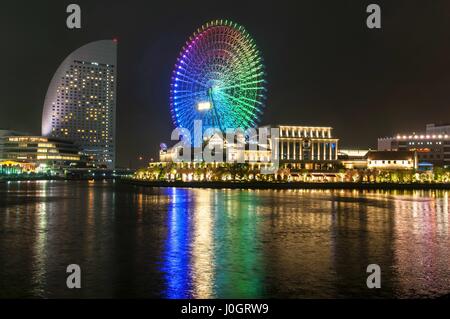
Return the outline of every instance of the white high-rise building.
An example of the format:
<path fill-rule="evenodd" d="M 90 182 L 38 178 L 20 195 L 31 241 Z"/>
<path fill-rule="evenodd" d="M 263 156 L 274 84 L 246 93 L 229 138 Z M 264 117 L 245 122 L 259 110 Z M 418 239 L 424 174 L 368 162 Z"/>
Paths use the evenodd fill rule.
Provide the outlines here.
<path fill-rule="evenodd" d="M 106 167 L 111 169 L 115 167 L 116 88 L 117 78 L 117 44 L 115 40 L 101 40 L 84 45 L 70 54 L 61 64 L 54 75 L 49 86 L 45 99 L 42 122 L 42 136 L 61 138 L 73 141 L 80 147 L 81 152 L 100 167 Z"/>

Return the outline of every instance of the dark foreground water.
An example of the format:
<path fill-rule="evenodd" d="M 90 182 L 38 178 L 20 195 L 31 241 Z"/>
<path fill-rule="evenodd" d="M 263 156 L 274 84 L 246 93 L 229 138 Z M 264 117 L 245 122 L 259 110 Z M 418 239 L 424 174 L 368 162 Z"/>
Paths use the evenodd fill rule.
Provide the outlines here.
<path fill-rule="evenodd" d="M 205 189 L 143 188 L 99 182 L 15 182 L 0 185 L 0 297 L 65 297 L 222 298 L 252 298 L 267 297 L 290 298 L 397 297 L 435 297 L 450 293 L 450 258 L 449 193 L 445 191 L 379 191 L 273 190 L 215 190 Z M 66 286 L 66 266 L 77 263 L 82 268 L 82 289 L 70 291 Z M 382 269 L 382 289 L 369 290 L 366 285 L 366 266 L 377 263 Z"/>

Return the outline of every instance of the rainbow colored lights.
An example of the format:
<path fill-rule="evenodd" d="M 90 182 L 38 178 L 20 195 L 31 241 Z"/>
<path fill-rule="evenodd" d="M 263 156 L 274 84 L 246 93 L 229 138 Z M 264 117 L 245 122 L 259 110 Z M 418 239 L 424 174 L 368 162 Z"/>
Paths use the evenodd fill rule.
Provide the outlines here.
<path fill-rule="evenodd" d="M 170 99 L 172 118 L 175 126 L 189 129 L 192 135 L 195 120 L 202 120 L 203 128 L 215 127 L 223 131 L 229 128 L 247 128 L 256 127 L 264 105 L 266 88 L 265 73 L 261 55 L 252 39 L 242 26 L 227 20 L 218 20 L 207 23 L 200 28 L 188 39 L 179 56 L 173 74 L 170 93 Z"/>

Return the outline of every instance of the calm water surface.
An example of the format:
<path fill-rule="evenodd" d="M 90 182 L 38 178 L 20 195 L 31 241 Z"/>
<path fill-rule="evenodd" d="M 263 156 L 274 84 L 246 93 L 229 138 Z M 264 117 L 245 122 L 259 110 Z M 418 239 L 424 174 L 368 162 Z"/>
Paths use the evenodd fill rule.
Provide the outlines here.
<path fill-rule="evenodd" d="M 238 190 L 183 189 L 175 188 L 146 188 L 102 182 L 13 182 L 0 185 L 0 297 L 91 298 L 137 297 L 148 298 L 256 298 L 263 297 L 291 298 L 398 297 L 435 297 L 450 293 L 450 258 L 449 193 L 445 191 L 413 191 Z M 70 264 L 80 264 L 82 271 L 82 290 L 66 289 L 66 267 Z M 366 284 L 366 266 L 373 263 L 380 265 L 382 270 L 382 289 L 368 290 Z"/>

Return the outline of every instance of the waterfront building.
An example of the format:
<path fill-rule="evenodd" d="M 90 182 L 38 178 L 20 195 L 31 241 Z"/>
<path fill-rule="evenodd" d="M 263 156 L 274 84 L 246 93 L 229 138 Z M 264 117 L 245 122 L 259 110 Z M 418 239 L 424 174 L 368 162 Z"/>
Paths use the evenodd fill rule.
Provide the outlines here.
<path fill-rule="evenodd" d="M 115 165 L 115 133 L 116 119 L 117 43 L 113 40 L 102 40 L 87 44 L 71 53 L 59 66 L 50 83 L 45 99 L 42 121 L 42 135 L 51 138 L 63 139 L 75 142 L 80 148 L 83 155 L 88 157 L 96 166 L 113 169 Z"/>
<path fill-rule="evenodd" d="M 418 168 L 418 162 L 417 153 L 412 151 L 369 151 L 367 155 L 367 168 L 371 169 L 392 170 L 410 170 Z"/>
<path fill-rule="evenodd" d="M 60 139 L 37 136 L 11 135 L 13 136 L 0 136 L 0 143 L 1 147 L 0 160 L 4 166 L 15 166 L 17 162 L 22 167 L 26 167 L 29 171 L 31 166 L 37 168 L 41 167 L 59 169 L 67 168 L 78 164 L 81 160 L 78 147 L 72 142 Z"/>
<path fill-rule="evenodd" d="M 433 166 L 446 167 L 450 166 L 450 125 L 440 125 L 428 124 L 424 133 L 399 134 L 393 137 L 378 138 L 378 151 L 412 151 L 417 152 L 419 164 L 419 166 Z"/>
<path fill-rule="evenodd" d="M 9 137 L 16 136 L 21 136 L 30 135 L 30 134 L 23 132 L 16 131 L 10 130 L 0 129 L 0 160 L 4 159 L 6 158 L 5 149 L 5 145 L 6 137 L 11 136 Z"/>
<path fill-rule="evenodd" d="M 345 169 L 367 169 L 367 155 L 371 149 L 339 149 L 338 157 L 339 161 Z"/>
<path fill-rule="evenodd" d="M 338 160 L 338 139 L 333 137 L 331 133 L 332 127 L 293 126 L 279 125 L 264 127 L 269 130 L 275 128 L 279 130 L 279 137 L 275 138 L 278 145 L 278 153 L 272 155 L 273 149 L 272 141 L 269 139 L 269 144 L 264 146 L 259 145 L 256 150 L 249 147 L 247 142 L 244 150 L 244 162 L 249 163 L 267 162 L 276 155 L 282 164 L 287 165 L 291 168 L 317 170 L 328 169 L 334 167 Z M 230 144 L 223 140 L 224 150 L 224 160 L 230 162 L 237 160 L 237 154 L 238 150 L 234 144 Z M 161 144 L 160 153 L 160 162 L 170 162 L 174 160 L 177 150 L 173 148 L 168 148 L 165 144 Z M 209 145 L 216 137 L 214 137 L 208 141 Z M 194 150 L 190 153 L 194 154 Z"/>
<path fill-rule="evenodd" d="M 285 164 L 285 166 L 291 168 L 315 170 L 332 169 L 336 164 L 338 160 L 338 139 L 332 136 L 332 127 L 305 126 L 283 125 L 273 126 L 279 129 L 279 147 L 280 163 Z"/>
<path fill-rule="evenodd" d="M 225 141 L 219 141 L 224 148 L 223 160 L 212 163 L 205 163 L 202 159 L 194 160 L 195 148 L 191 149 L 191 161 L 180 163 L 174 163 L 177 154 L 181 151 L 173 147 L 169 147 L 165 144 L 160 144 L 160 162 L 150 164 L 154 166 L 166 167 L 170 165 L 176 173 L 173 173 L 173 178 L 181 178 L 185 180 L 195 180 L 195 169 L 203 169 L 218 170 L 230 168 L 230 163 L 237 162 L 239 158 L 246 164 L 251 175 L 257 175 L 263 169 L 269 169 L 274 166 L 274 161 L 278 161 L 278 167 L 273 173 L 275 179 L 302 180 L 306 181 L 321 180 L 337 180 L 341 178 L 338 174 L 338 139 L 332 136 L 332 128 L 328 127 L 281 125 L 266 127 L 270 133 L 270 129 L 278 129 L 279 133 L 275 140 L 269 139 L 268 144 L 262 144 L 258 143 L 257 147 L 250 147 L 249 142 L 245 143 L 244 149 L 239 149 L 236 144 Z M 209 145 L 216 144 L 218 136 L 214 136 L 207 141 Z M 273 142 L 279 146 L 275 153 Z M 201 178 L 207 178 L 206 172 Z"/>
<path fill-rule="evenodd" d="M 260 145 L 252 149 L 247 142 L 242 149 L 238 148 L 236 144 L 230 143 L 215 134 L 214 136 L 203 143 L 202 148 L 191 148 L 191 160 L 182 163 L 178 163 L 180 167 L 186 168 L 205 167 L 212 167 L 216 168 L 226 163 L 238 162 L 241 156 L 243 157 L 243 162 L 249 164 L 252 169 L 256 169 L 267 168 L 271 166 L 271 160 L 272 152 L 270 147 Z M 222 160 L 216 161 L 213 163 L 205 163 L 202 156 L 197 157 L 196 154 L 201 153 L 204 148 L 208 146 L 213 147 L 218 144 L 223 146 L 223 153 Z M 181 151 L 175 147 L 168 147 L 164 142 L 160 146 L 159 158 L 161 163 L 172 163 L 176 161 L 177 154 L 181 156 Z"/>

